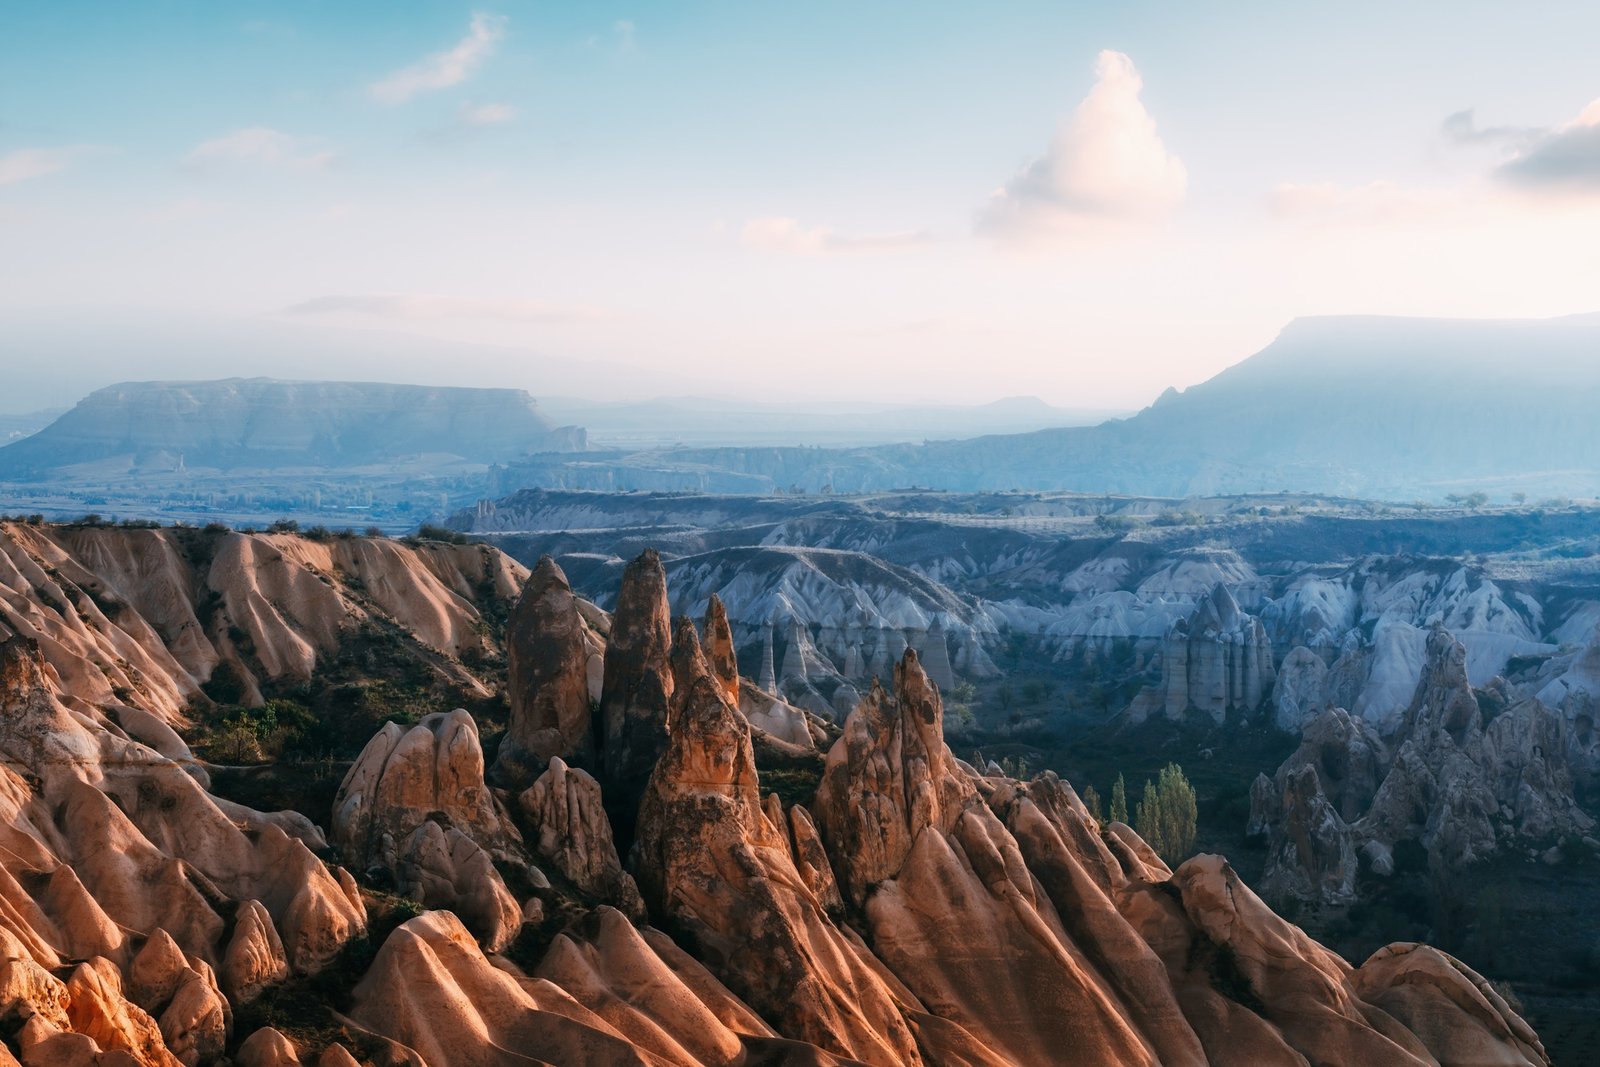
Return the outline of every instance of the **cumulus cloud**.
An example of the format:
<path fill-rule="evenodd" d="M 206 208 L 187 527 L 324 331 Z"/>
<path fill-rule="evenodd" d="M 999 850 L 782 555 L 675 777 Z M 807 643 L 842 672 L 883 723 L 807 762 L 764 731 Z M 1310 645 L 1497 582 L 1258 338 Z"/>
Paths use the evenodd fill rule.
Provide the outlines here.
<path fill-rule="evenodd" d="M 1600 194 L 1600 99 L 1588 105 L 1575 119 L 1559 127 L 1543 132 L 1496 169 L 1496 177 L 1509 185 L 1528 192 Z"/>
<path fill-rule="evenodd" d="M 333 295 L 315 298 L 284 308 L 283 314 L 308 316 L 327 315 L 356 315 L 405 320 L 425 320 L 466 318 L 545 322 L 569 322 L 595 320 L 604 317 L 598 310 L 583 307 L 555 304 L 544 300 L 521 298 L 485 298 L 424 294 L 383 293 L 379 294 Z"/>
<path fill-rule="evenodd" d="M 764 251 L 804 255 L 814 255 L 893 251 L 927 243 L 932 238 L 924 231 L 907 231 L 878 234 L 854 235 L 841 234 L 826 226 L 805 226 L 796 219 L 787 217 L 762 217 L 747 221 L 740 231 L 740 242 L 746 246 Z"/>
<path fill-rule="evenodd" d="M 1142 78 L 1127 54 L 1108 50 L 1098 54 L 1095 86 L 1058 131 L 1048 150 L 993 194 L 979 217 L 979 228 L 998 234 L 1024 235 L 1072 227 L 1086 221 L 1145 219 L 1164 214 L 1183 202 L 1188 177 L 1183 162 L 1165 148 L 1155 121 L 1141 101 Z"/>
<path fill-rule="evenodd" d="M 317 147 L 308 141 L 268 127 L 247 127 L 201 143 L 186 154 L 184 161 L 189 167 L 202 169 L 219 165 L 249 164 L 299 170 L 317 170 L 325 168 L 336 159 L 335 153 Z"/>
<path fill-rule="evenodd" d="M 458 109 L 457 118 L 462 125 L 473 127 L 482 127 L 507 123 L 515 119 L 518 113 L 517 109 L 512 105 L 503 103 L 485 103 L 483 104 L 464 104 Z"/>
<path fill-rule="evenodd" d="M 504 35 L 507 22 L 506 17 L 481 13 L 473 14 L 466 36 L 451 48 L 431 55 L 368 86 L 369 96 L 382 103 L 393 104 L 403 103 L 419 93 L 444 89 L 465 82 L 491 54 Z"/>
<path fill-rule="evenodd" d="M 21 148 L 0 156 L 0 187 L 34 178 L 41 177 L 63 170 L 71 161 L 74 156 L 82 152 L 82 148 Z"/>

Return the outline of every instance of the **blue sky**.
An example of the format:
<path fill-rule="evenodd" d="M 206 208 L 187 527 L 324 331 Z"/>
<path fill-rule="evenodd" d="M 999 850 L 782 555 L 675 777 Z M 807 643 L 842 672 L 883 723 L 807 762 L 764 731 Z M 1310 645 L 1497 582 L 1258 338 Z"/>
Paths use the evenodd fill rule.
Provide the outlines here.
<path fill-rule="evenodd" d="M 0 317 L 107 323 L 132 313 L 438 338 L 677 374 L 690 392 L 979 401 L 1026 392 L 1078 406 L 1138 406 L 1167 386 L 1195 383 L 1265 344 L 1288 319 L 1307 314 L 1551 315 L 1600 309 L 1600 69 L 1592 60 L 1600 14 L 1593 4 L 881 4 L 1 3 L 0 8 Z M 462 377 L 541 390 L 536 360 L 464 355 Z M 217 373 L 271 373 L 257 354 L 218 360 Z M 655 388 L 597 374 L 595 396 Z M 396 358 L 390 378 L 424 378 L 439 371 Z"/>

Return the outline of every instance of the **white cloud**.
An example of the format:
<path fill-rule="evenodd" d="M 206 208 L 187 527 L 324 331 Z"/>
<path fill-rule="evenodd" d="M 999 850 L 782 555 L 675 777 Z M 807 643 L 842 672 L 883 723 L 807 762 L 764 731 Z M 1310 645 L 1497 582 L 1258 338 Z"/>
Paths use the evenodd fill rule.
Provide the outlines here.
<path fill-rule="evenodd" d="M 457 117 L 460 124 L 473 127 L 482 127 L 507 123 L 515 119 L 518 113 L 514 106 L 503 103 L 486 103 L 482 104 L 464 104 L 458 109 Z"/>
<path fill-rule="evenodd" d="M 423 294 L 382 293 L 378 294 L 332 295 L 310 299 L 283 309 L 285 315 L 357 315 L 406 320 L 471 319 L 491 319 L 538 322 L 567 322 L 590 321 L 605 317 L 600 311 L 587 307 L 557 304 L 543 300 L 523 298 L 486 298 Z"/>
<path fill-rule="evenodd" d="M 762 217 L 747 221 L 740 231 L 740 242 L 746 246 L 764 251 L 806 255 L 892 251 L 929 243 L 931 236 L 921 231 L 906 231 L 880 234 L 846 235 L 824 226 L 806 227 L 796 219 L 785 217 Z"/>
<path fill-rule="evenodd" d="M 451 48 L 431 55 L 368 86 L 368 94 L 380 102 L 390 104 L 402 103 L 419 93 L 444 89 L 465 82 L 493 52 L 498 42 L 503 38 L 507 21 L 506 17 L 479 12 L 472 16 L 467 35 Z"/>
<path fill-rule="evenodd" d="M 58 172 L 65 168 L 73 158 L 85 150 L 76 148 L 29 148 L 17 149 L 0 156 L 0 187 Z"/>
<path fill-rule="evenodd" d="M 1508 184 L 1529 192 L 1600 194 L 1600 100 L 1596 100 L 1583 109 L 1575 119 L 1540 136 L 1496 169 L 1496 176 Z"/>
<path fill-rule="evenodd" d="M 317 148 L 303 139 L 266 127 L 247 127 L 199 144 L 184 157 L 187 166 L 198 168 L 229 164 L 252 164 L 300 170 L 316 170 L 326 168 L 336 157 L 334 152 Z"/>
<path fill-rule="evenodd" d="M 1027 236 L 1073 228 L 1075 224 L 1108 220 L 1146 219 L 1164 214 L 1183 202 L 1188 176 L 1183 162 L 1165 148 L 1154 120 L 1140 98 L 1143 80 L 1128 55 L 1108 50 L 1098 55 L 1095 86 L 1058 131 L 1047 151 L 991 196 L 979 219 L 980 228 L 1001 235 Z"/>

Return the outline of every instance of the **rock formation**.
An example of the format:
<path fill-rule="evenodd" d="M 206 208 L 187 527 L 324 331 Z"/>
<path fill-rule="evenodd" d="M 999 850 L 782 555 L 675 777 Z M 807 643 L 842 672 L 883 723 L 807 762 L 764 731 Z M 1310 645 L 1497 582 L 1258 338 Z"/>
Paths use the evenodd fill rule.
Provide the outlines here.
<path fill-rule="evenodd" d="M 1466 673 L 1466 648 L 1442 628 L 1428 634 L 1425 665 L 1399 732 L 1385 741 L 1364 721 L 1338 708 L 1328 709 L 1305 726 L 1301 745 L 1271 779 L 1260 775 L 1251 790 L 1251 831 L 1267 837 L 1269 856 L 1263 884 L 1270 893 L 1341 903 L 1355 899 L 1362 870 L 1385 877 L 1393 872 L 1393 847 L 1402 840 L 1419 841 L 1435 866 L 1448 871 L 1480 860 L 1518 839 L 1534 840 L 1564 833 L 1587 833 L 1594 823 L 1574 803 L 1560 720 L 1534 698 L 1518 701 L 1486 723 Z"/>
<path fill-rule="evenodd" d="M 737 659 L 726 610 L 720 598 L 713 593 L 709 599 L 704 625 L 704 636 L 703 647 L 709 670 L 722 688 L 724 699 L 737 708 L 740 703 L 740 691 Z"/>
<path fill-rule="evenodd" d="M 919 655 L 899 646 L 890 687 L 873 686 L 832 741 L 814 798 L 764 790 L 756 754 L 808 767 L 829 740 L 819 721 L 736 678 L 730 640 L 710 610 L 703 647 L 693 622 L 670 631 L 661 566 L 653 552 L 632 565 L 616 613 L 564 599 L 552 564 L 526 606 L 525 716 L 551 686 L 567 697 L 605 639 L 601 728 L 589 732 L 597 773 L 542 755 L 543 770 L 524 785 L 526 762 L 507 762 L 518 792 L 496 792 L 473 719 L 462 710 L 386 726 L 370 739 L 334 798 L 330 853 L 320 831 L 302 814 L 265 814 L 212 798 L 180 734 L 180 705 L 163 734 L 158 685 L 100 703 L 73 690 L 102 641 L 133 640 L 133 615 L 105 628 L 87 607 L 81 631 L 29 599 L 47 588 L 100 607 L 64 565 L 45 571 L 30 550 L 9 557 L 32 593 L 3 597 L 8 618 L 34 624 L 69 670 L 45 656 L 45 642 L 14 637 L 0 645 L 0 1064 L 1548 1064 L 1537 1037 L 1483 978 L 1436 950 L 1401 944 L 1353 969 L 1270 911 L 1218 856 L 1197 856 L 1171 870 L 1129 827 L 1095 821 L 1065 781 L 984 776 L 954 757 L 945 743 L 940 692 Z M 1363 809 L 1379 837 L 1413 798 L 1425 797 L 1465 830 L 1433 833 L 1448 854 L 1476 847 L 1480 785 L 1525 827 L 1565 825 L 1558 728 L 1516 704 L 1485 723 L 1464 689 L 1464 654 L 1431 642 L 1404 736 L 1391 753 L 1370 727 L 1349 715 L 1308 732 L 1306 762 L 1293 779 L 1331 821 Z M 267 634 L 278 620 L 384 601 L 400 610 L 422 584 L 347 601 L 300 548 L 240 545 L 261 581 L 245 598 Z M 370 957 L 344 950 L 366 928 L 363 899 L 398 908 L 386 890 L 410 895 L 428 910 L 395 926 Z M 152 625 L 147 663 L 203 654 L 198 634 Z M 340 639 L 339 622 L 303 633 L 313 671 Z M 457 562 L 417 565 L 456 597 Z M 291 1016 L 293 1036 L 236 1019 Z M 351 861 L 368 887 L 317 856 Z M 543 623 L 580 619 L 560 640 Z M 353 989 L 334 985 L 371 958 Z"/>
<path fill-rule="evenodd" d="M 1279 667 L 1271 698 L 1274 724 L 1283 732 L 1298 733 L 1323 709 L 1328 671 L 1327 665 L 1317 653 L 1304 646 L 1295 646 L 1284 659 Z"/>
<path fill-rule="evenodd" d="M 1138 722 L 1157 710 L 1174 721 L 1193 711 L 1220 725 L 1230 712 L 1254 714 L 1273 690 L 1276 674 L 1271 644 L 1261 620 L 1243 612 L 1227 586 L 1219 583 L 1201 600 L 1192 615 L 1175 623 L 1161 645 L 1161 679 L 1159 688 L 1141 693 L 1129 710 L 1130 717 Z"/>
<path fill-rule="evenodd" d="M 475 932 L 496 949 L 503 947 L 519 928 L 521 911 L 492 862 L 494 856 L 516 863 L 521 854 L 521 838 L 511 818 L 485 784 L 483 757 L 475 722 L 464 710 L 429 715 L 408 731 L 391 721 L 374 737 L 346 775 L 335 801 L 332 838 L 369 877 L 379 873 L 402 893 L 426 905 L 456 910 Z"/>
<path fill-rule="evenodd" d="M 602 643 L 585 622 L 564 573 L 548 555 L 540 559 L 524 587 L 507 627 L 508 687 L 511 721 L 499 752 L 493 777 L 507 785 L 528 785 L 556 756 L 582 767 L 597 767 L 595 728 L 591 709 L 596 696 L 589 687 L 594 665 L 604 656 Z"/>
<path fill-rule="evenodd" d="M 917 1062 L 916 1040 L 898 1008 L 890 985 L 862 959 L 856 946 L 828 921 L 822 905 L 796 871 L 786 836 L 767 819 L 760 801 L 748 725 L 724 699 L 716 681 L 702 668 L 675 702 L 668 747 L 651 776 L 639 819 L 640 879 L 647 901 L 686 932 L 690 950 L 757 1012 L 778 1022 L 781 1032 L 833 1053 L 878 1064 Z"/>
<path fill-rule="evenodd" d="M 324 865 L 311 851 L 324 843 L 305 819 L 271 816 L 214 800 L 184 766 L 121 733 L 98 708 L 62 689 L 62 680 L 32 639 L 13 635 L 0 645 L 0 840 L 6 859 L 0 878 L 0 1035 L 15 1044 L 24 1063 L 132 1062 L 146 1066 L 214 1062 L 231 1026 L 231 1009 L 215 975 L 219 964 L 231 981 L 245 973 L 243 942 L 265 942 L 275 963 L 254 975 L 263 982 L 319 971 L 365 926 L 365 910 L 347 873 Z M 243 917 L 227 941 L 224 913 Z"/>
<path fill-rule="evenodd" d="M 621 909 L 631 917 L 641 918 L 644 907 L 633 878 L 623 870 L 602 804 L 600 787 L 594 778 L 580 768 L 570 768 L 558 757 L 553 757 L 543 775 L 518 798 L 518 807 L 529 829 L 528 840 L 538 858 L 549 863 L 583 893 Z"/>
<path fill-rule="evenodd" d="M 644 783 L 667 744 L 667 705 L 675 690 L 671 665 L 672 643 L 665 573 L 658 554 L 649 548 L 629 564 L 623 578 L 604 659 L 604 677 L 600 702 L 599 775 L 614 822 L 620 814 L 625 825 L 631 830 L 631 812 L 642 793 Z"/>

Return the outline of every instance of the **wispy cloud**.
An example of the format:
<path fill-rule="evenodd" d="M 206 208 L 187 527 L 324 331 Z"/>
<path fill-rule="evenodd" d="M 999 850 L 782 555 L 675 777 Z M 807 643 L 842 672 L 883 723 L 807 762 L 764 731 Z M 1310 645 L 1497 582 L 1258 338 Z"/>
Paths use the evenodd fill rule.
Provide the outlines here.
<path fill-rule="evenodd" d="M 225 205 L 216 201 L 198 197 L 185 197 L 152 210 L 145 216 L 149 221 L 163 224 L 194 220 L 213 216 L 225 210 Z"/>
<path fill-rule="evenodd" d="M 1186 197 L 1187 173 L 1183 162 L 1165 148 L 1155 121 L 1141 100 L 1143 80 L 1128 55 L 1108 50 L 1098 54 L 1095 85 L 1058 132 L 1044 155 L 1030 164 L 994 193 L 980 215 L 979 229 L 996 235 L 1029 237 L 1072 229 L 1077 222 L 1152 218 L 1175 208 Z"/>
<path fill-rule="evenodd" d="M 1496 169 L 1495 176 L 1507 184 L 1526 192 L 1562 194 L 1600 194 L 1600 100 L 1596 100 L 1583 109 L 1575 119 L 1558 127 L 1543 132 Z"/>
<path fill-rule="evenodd" d="M 466 36 L 451 48 L 431 55 L 368 86 L 368 94 L 377 101 L 388 104 L 402 103 L 420 93 L 445 89 L 467 81 L 492 53 L 505 33 L 507 21 L 506 17 L 479 12 L 473 15 Z"/>
<path fill-rule="evenodd" d="M 607 49 L 618 55 L 626 55 L 636 50 L 638 39 L 638 28 L 633 19 L 616 19 L 611 25 L 609 34 L 597 33 L 590 34 L 585 41 L 585 47 L 596 50 Z"/>
<path fill-rule="evenodd" d="M 318 170 L 326 167 L 335 160 L 336 154 L 308 141 L 268 127 L 247 127 L 201 143 L 187 153 L 184 159 L 185 165 L 197 169 L 232 164 L 246 164 L 300 170 Z"/>
<path fill-rule="evenodd" d="M 740 232 L 740 242 L 745 246 L 770 252 L 805 255 L 815 255 L 897 251 L 928 243 L 933 239 L 924 231 L 905 231 L 888 233 L 855 235 L 842 234 L 826 226 L 805 226 L 794 218 L 773 216 L 753 219 L 746 222 Z"/>
<path fill-rule="evenodd" d="M 1478 126 L 1474 109 L 1466 109 L 1447 116 L 1441 125 L 1441 131 L 1447 140 L 1459 145 L 1499 145 L 1523 143 L 1538 137 L 1545 132 L 1537 128 L 1510 126 Z"/>
<path fill-rule="evenodd" d="M 459 318 L 512 320 L 550 323 L 592 321 L 607 317 L 597 309 L 526 298 L 486 298 L 423 294 L 382 293 L 378 294 L 330 295 L 307 300 L 282 309 L 284 314 L 302 316 L 333 315 L 355 315 L 408 320 L 453 319 Z"/>
<path fill-rule="evenodd" d="M 90 150 L 84 146 L 50 148 L 20 148 L 0 156 L 0 187 L 56 173 L 66 168 L 74 158 Z"/>
<path fill-rule="evenodd" d="M 1389 181 L 1379 180 L 1356 186 L 1347 186 L 1334 183 L 1282 183 L 1268 197 L 1268 208 L 1279 217 L 1314 223 L 1335 225 L 1368 224 L 1383 226 L 1431 224 L 1466 220 L 1484 207 L 1481 190 L 1446 187 L 1434 188 L 1405 186 Z"/>
<path fill-rule="evenodd" d="M 512 121 L 517 117 L 518 111 L 513 105 L 503 103 L 463 104 L 457 111 L 457 120 L 462 126 L 483 127 L 507 123 Z"/>

